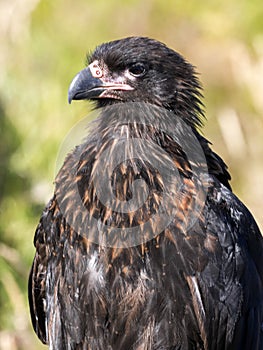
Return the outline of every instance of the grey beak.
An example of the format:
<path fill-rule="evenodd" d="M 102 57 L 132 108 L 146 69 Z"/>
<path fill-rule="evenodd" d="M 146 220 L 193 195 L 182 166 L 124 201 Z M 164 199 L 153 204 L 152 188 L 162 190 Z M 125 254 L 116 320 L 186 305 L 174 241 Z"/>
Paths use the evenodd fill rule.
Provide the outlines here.
<path fill-rule="evenodd" d="M 78 73 L 73 79 L 70 85 L 68 92 L 68 101 L 70 104 L 72 100 L 78 100 L 98 98 L 103 92 L 105 89 L 103 81 L 93 76 L 89 67 L 87 67 Z"/>

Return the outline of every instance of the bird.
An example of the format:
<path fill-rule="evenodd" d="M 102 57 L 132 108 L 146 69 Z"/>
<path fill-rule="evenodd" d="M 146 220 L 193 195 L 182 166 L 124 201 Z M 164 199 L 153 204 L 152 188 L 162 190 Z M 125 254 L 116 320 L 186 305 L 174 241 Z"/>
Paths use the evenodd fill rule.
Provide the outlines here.
<path fill-rule="evenodd" d="M 99 115 L 89 126 L 86 136 L 67 156 L 56 177 L 53 196 L 43 211 L 34 236 L 35 254 L 28 282 L 29 305 L 33 327 L 39 339 L 51 349 L 80 350 L 168 350 L 263 349 L 263 240 L 259 229 L 251 213 L 232 191 L 229 171 L 223 159 L 212 150 L 211 144 L 202 134 L 201 129 L 205 119 L 202 87 L 195 67 L 180 54 L 154 38 L 132 36 L 101 44 L 87 57 L 87 66 L 72 79 L 68 93 L 68 100 L 88 100 Z"/>

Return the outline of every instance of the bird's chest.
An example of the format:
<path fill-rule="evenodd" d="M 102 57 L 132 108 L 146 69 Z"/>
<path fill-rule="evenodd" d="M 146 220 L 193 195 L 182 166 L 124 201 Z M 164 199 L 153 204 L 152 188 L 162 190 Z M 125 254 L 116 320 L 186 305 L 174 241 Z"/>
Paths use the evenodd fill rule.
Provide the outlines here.
<path fill-rule="evenodd" d="M 128 315 L 132 312 L 138 313 L 138 315 L 146 310 L 154 310 L 162 298 L 169 302 L 177 302 L 184 297 L 182 291 L 187 288 L 186 276 L 191 275 L 201 270 L 206 263 L 206 257 L 201 255 L 201 249 L 196 241 L 192 242 L 183 238 L 177 240 L 178 247 L 165 236 L 170 234 L 168 228 L 160 237 L 138 247 L 124 248 L 112 248 L 104 250 L 93 250 L 90 254 L 81 257 L 75 258 L 75 263 L 78 259 L 78 264 L 67 264 L 67 266 L 74 266 L 75 271 L 64 270 L 66 274 L 78 276 L 77 280 L 79 295 L 75 293 L 75 298 L 83 298 L 84 303 L 92 303 L 94 308 L 99 307 L 94 305 L 98 303 L 110 314 Z"/>
<path fill-rule="evenodd" d="M 64 242 L 64 256 L 55 256 L 49 262 L 47 285 L 47 308 L 50 321 L 55 317 L 71 320 L 70 327 L 83 329 L 87 337 L 99 337 L 102 331 L 105 341 L 116 345 L 116 348 L 138 349 L 145 344 L 157 343 L 161 338 L 162 345 L 167 347 L 171 343 L 176 343 L 182 324 L 182 320 L 186 318 L 187 303 L 191 300 L 191 292 L 186 278 L 191 270 L 198 268 L 198 264 L 194 265 L 190 261 L 194 261 L 194 248 L 183 255 L 181 250 L 184 239 L 177 238 L 177 247 L 169 235 L 177 233 L 167 229 L 159 236 L 143 245 L 129 248 L 110 248 L 104 249 L 95 245 L 85 246 L 85 240 L 68 243 Z M 82 321 L 92 320 L 92 324 L 82 325 Z M 51 272 L 56 270 L 56 276 Z M 173 331 L 177 329 L 178 334 Z M 55 269 L 53 264 L 57 264 Z"/>

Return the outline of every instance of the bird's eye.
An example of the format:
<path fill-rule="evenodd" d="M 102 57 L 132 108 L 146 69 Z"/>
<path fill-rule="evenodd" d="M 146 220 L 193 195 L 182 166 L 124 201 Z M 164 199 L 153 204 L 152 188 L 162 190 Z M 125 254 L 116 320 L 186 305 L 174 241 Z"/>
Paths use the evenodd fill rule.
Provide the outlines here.
<path fill-rule="evenodd" d="M 140 63 L 135 63 L 137 64 L 133 64 L 129 69 L 129 73 L 135 77 L 142 77 L 146 72 L 146 68 L 144 64 Z"/>

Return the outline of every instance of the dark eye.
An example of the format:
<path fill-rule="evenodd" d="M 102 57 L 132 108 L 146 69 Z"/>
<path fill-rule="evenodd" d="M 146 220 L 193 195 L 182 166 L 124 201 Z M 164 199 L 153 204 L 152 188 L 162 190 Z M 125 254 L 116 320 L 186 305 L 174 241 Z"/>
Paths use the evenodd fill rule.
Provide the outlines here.
<path fill-rule="evenodd" d="M 142 77 L 146 72 L 146 68 L 144 64 L 140 63 L 136 63 L 132 65 L 129 69 L 129 73 L 135 77 Z"/>

